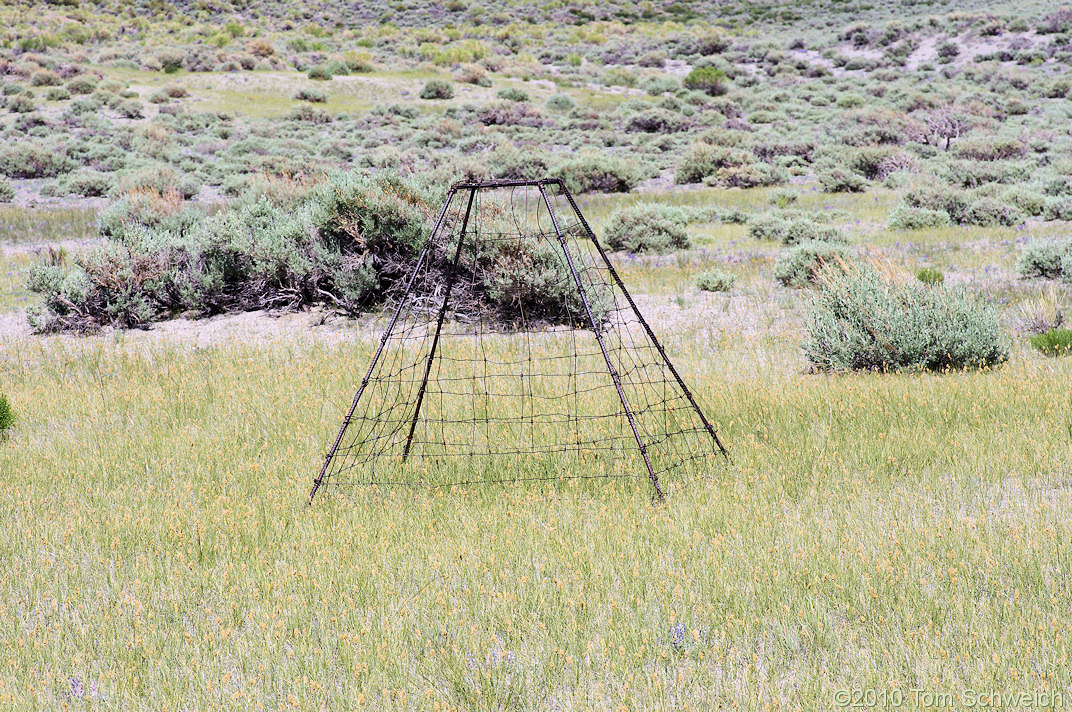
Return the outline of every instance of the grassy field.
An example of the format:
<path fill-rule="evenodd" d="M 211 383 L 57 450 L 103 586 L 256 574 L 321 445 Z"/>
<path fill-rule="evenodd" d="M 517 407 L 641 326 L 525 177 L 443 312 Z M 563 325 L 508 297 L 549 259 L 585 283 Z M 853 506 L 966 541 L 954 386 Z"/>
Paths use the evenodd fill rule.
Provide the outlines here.
<path fill-rule="evenodd" d="M 18 418 L 0 437 L 0 711 L 607 710 L 1068 709 L 1072 699 L 1072 358 L 1040 355 L 1028 337 L 1060 338 L 1072 312 L 1072 10 L 1047 2 L 887 3 L 681 2 L 284 2 L 150 3 L 0 3 L 0 389 Z M 546 450 L 536 462 L 455 458 L 435 471 L 399 471 L 431 483 L 554 472 L 556 481 L 415 488 L 325 486 L 310 505 L 308 492 L 379 341 L 392 283 L 409 269 L 447 186 L 459 179 L 561 177 L 599 235 L 621 237 L 610 258 L 729 449 L 730 459 L 665 477 L 659 502 L 636 453 L 570 453 L 570 438 L 606 444 L 622 434 L 602 425 L 525 427 L 516 402 L 497 405 L 480 445 L 510 447 L 513 424 Z M 546 332 L 489 337 L 492 363 L 512 369 L 528 345 L 557 349 L 574 287 L 554 256 L 502 240 L 485 253 L 462 254 L 475 313 L 510 323 L 532 303 Z M 803 352 L 816 271 L 832 264 L 872 269 L 895 286 L 866 293 L 891 337 L 840 374 L 820 370 L 839 361 Z M 873 362 L 941 364 L 960 340 L 998 366 L 968 372 L 862 371 Z M 617 395 L 607 380 L 585 405 L 615 411 Z M 1032 703 L 979 704 L 979 693 L 1027 694 Z M 475 343 L 448 353 L 477 375 Z M 433 249 L 427 284 L 447 284 Z M 582 376 L 603 376 L 595 347 Z M 482 383 L 464 380 L 474 410 Z"/>
<path fill-rule="evenodd" d="M 85 337 L 31 337 L 17 322 L 17 282 L 6 277 L 0 302 L 11 316 L 0 339 L 0 384 L 20 416 L 18 427 L 0 445 L 0 550 L 6 574 L 0 585 L 0 706 L 9 709 L 807 709 L 832 709 L 840 688 L 902 689 L 907 710 L 918 708 L 910 689 L 963 696 L 967 689 L 1071 692 L 1072 522 L 1072 360 L 1042 358 L 1018 341 L 1009 364 L 995 371 L 930 375 L 807 375 L 798 348 L 803 295 L 774 285 L 763 250 L 733 225 L 700 228 L 697 248 L 658 267 L 622 264 L 623 274 L 723 434 L 733 461 L 708 479 L 686 478 L 663 504 L 653 504 L 646 483 L 514 485 L 429 491 L 389 489 L 328 490 L 308 507 L 308 486 L 378 336 L 358 322 L 320 329 L 256 316 L 273 338 L 261 340 L 224 318 L 203 325 Z M 1011 274 L 1010 230 L 982 228 L 950 236 L 884 232 L 875 211 L 892 198 L 872 193 L 836 199 L 854 242 L 914 269 L 920 249 L 957 278 L 983 261 Z M 710 262 L 738 273 L 742 287 L 730 295 L 697 293 L 690 280 Z M 679 199 L 733 206 L 763 204 L 765 192 L 707 190 Z M 7 247 L 0 276 L 22 270 L 25 257 Z M 1007 298 L 1020 300 L 1035 289 L 1014 285 Z M 606 206 L 586 205 L 598 224 Z M 200 344 L 195 336 L 215 329 L 219 336 Z M 732 261 L 738 249 L 758 256 Z"/>

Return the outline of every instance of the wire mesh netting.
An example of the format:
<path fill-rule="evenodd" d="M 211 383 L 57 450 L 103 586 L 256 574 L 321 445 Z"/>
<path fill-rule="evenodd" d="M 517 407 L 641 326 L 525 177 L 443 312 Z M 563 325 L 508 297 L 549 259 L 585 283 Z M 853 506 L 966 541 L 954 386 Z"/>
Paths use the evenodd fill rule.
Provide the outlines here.
<path fill-rule="evenodd" d="M 396 295 L 381 343 L 314 486 L 395 485 L 439 486 L 513 481 L 582 478 L 637 478 L 650 480 L 656 493 L 687 474 L 706 474 L 723 452 L 716 435 L 618 278 L 572 198 L 555 180 L 520 185 L 458 184 L 453 190 L 413 274 Z"/>

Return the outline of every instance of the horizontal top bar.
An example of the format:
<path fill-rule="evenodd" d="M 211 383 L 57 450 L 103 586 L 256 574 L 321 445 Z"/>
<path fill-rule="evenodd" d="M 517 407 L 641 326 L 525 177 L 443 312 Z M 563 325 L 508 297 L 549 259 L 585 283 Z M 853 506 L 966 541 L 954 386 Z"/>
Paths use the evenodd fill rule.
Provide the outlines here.
<path fill-rule="evenodd" d="M 556 185 L 563 188 L 562 180 L 558 178 L 546 178 L 537 180 L 518 180 L 504 179 L 469 182 L 464 181 L 453 184 L 452 190 L 467 189 L 484 189 L 510 187 L 522 187 L 531 186 L 536 187 L 546 185 Z"/>

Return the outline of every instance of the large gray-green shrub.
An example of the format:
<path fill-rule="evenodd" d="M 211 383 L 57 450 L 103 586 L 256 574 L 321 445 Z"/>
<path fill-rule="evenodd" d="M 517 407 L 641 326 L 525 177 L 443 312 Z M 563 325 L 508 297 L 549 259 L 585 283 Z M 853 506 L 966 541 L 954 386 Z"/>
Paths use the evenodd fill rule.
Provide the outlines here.
<path fill-rule="evenodd" d="M 754 239 L 778 241 L 786 245 L 792 245 L 810 241 L 835 242 L 845 242 L 844 233 L 835 226 L 823 224 L 805 215 L 784 214 L 776 212 L 755 214 L 748 221 L 748 235 Z"/>
<path fill-rule="evenodd" d="M 775 262 L 772 273 L 774 278 L 785 286 L 799 288 L 808 287 L 816 282 L 821 271 L 828 269 L 844 269 L 851 259 L 851 250 L 842 244 L 813 240 L 808 240 L 792 247 L 780 256 Z"/>
<path fill-rule="evenodd" d="M 1020 255 L 1017 267 L 1019 276 L 1023 278 L 1039 278 L 1056 279 L 1066 276 L 1064 263 L 1066 259 L 1072 264 L 1072 239 L 1067 239 L 1060 240 L 1036 240 L 1027 244 Z"/>
<path fill-rule="evenodd" d="M 571 193 L 598 192 L 610 193 L 621 192 L 629 192 L 642 178 L 642 171 L 635 161 L 625 158 L 593 151 L 582 151 L 578 156 L 566 159 L 553 168 L 551 172 L 553 177 L 561 178 Z"/>
<path fill-rule="evenodd" d="M 806 315 L 806 337 L 802 347 L 808 360 L 818 368 L 837 370 L 941 370 L 990 367 L 1004 363 L 1009 357 L 1009 343 L 996 309 L 976 296 L 964 291 L 940 286 L 927 286 L 915 280 L 886 275 L 873 266 L 863 265 L 853 269 L 823 271 L 818 281 L 819 289 Z"/>
<path fill-rule="evenodd" d="M 623 250 L 635 253 L 647 253 L 664 254 L 674 250 L 687 248 L 690 243 L 686 227 L 687 223 L 687 215 L 682 211 L 672 207 L 650 204 L 639 204 L 618 210 L 612 215 L 604 232 L 604 239 L 611 250 Z"/>

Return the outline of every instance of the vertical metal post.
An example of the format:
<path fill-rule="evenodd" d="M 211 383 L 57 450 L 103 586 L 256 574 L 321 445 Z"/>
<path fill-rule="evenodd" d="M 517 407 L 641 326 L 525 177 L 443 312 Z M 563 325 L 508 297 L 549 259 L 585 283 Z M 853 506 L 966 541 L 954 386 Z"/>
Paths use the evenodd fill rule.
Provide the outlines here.
<path fill-rule="evenodd" d="M 722 455 L 728 460 L 729 456 L 727 451 L 717 434 L 681 377 L 644 317 L 638 308 L 583 215 L 565 185 L 560 182 L 560 188 L 590 239 L 595 246 L 602 260 L 625 297 L 629 305 L 689 402 Z"/>
<path fill-rule="evenodd" d="M 411 274 L 391 321 L 381 337 L 379 345 L 352 402 L 341 427 L 326 457 L 320 472 L 315 479 L 309 497 L 310 503 L 323 482 L 330 464 L 338 450 L 345 432 L 349 426 L 359 401 L 383 352 L 387 341 L 396 325 L 404 305 L 408 299 L 415 281 L 433 247 L 435 239 L 441 228 L 456 191 L 452 186 L 447 196 L 428 239 Z"/>
<path fill-rule="evenodd" d="M 621 403 L 643 459 L 655 491 L 656 498 L 662 500 L 664 496 L 657 476 L 653 470 L 647 450 L 636 425 L 632 411 L 628 403 L 618 374 L 610 358 L 602 337 L 599 326 L 596 322 L 589 303 L 584 286 L 576 269 L 564 235 L 560 228 L 557 217 L 546 192 L 545 185 L 541 183 L 539 189 L 550 216 L 561 247 L 573 277 L 594 334 L 600 348 Z"/>
<path fill-rule="evenodd" d="M 403 462 L 407 459 L 411 448 L 414 435 L 435 356 L 451 292 L 456 276 L 458 264 L 476 191 L 476 188 L 471 188 L 468 201 L 459 236 L 458 242 L 448 275 L 443 302 L 439 311 L 436 329 L 430 349 L 421 385 L 418 392 L 415 408 L 402 457 Z"/>

